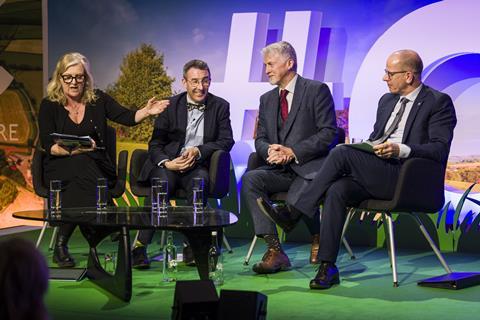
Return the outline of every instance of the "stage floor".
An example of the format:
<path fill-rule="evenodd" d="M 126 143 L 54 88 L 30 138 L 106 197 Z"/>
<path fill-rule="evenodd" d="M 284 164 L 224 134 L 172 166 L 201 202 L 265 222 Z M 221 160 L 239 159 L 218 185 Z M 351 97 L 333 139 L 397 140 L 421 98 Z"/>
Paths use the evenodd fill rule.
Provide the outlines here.
<path fill-rule="evenodd" d="M 247 240 L 229 239 L 234 251 L 230 254 L 224 251 L 225 284 L 219 288 L 258 291 L 268 296 L 268 319 L 401 319 L 465 319 L 475 317 L 480 313 L 480 286 L 455 291 L 451 290 L 418 287 L 416 281 L 445 273 L 433 253 L 399 250 L 397 257 L 400 287 L 392 288 L 392 279 L 387 250 L 380 248 L 353 248 L 357 259 L 352 261 L 343 250 L 337 263 L 341 273 L 341 284 L 327 291 L 313 291 L 308 288 L 309 281 L 316 273 L 315 268 L 308 264 L 309 244 L 301 243 L 286 243 L 285 248 L 293 265 L 293 270 L 270 275 L 255 275 L 249 266 L 243 266 L 243 260 L 250 244 Z M 47 306 L 52 319 L 170 319 L 175 284 L 161 282 L 161 262 L 154 261 L 150 270 L 144 271 L 133 270 L 133 293 L 130 303 L 125 303 L 99 288 L 86 279 L 79 282 L 51 281 L 46 299 Z M 446 259 L 454 271 L 480 271 L 480 255 L 446 254 Z M 86 243 L 77 230 L 72 239 L 70 249 L 79 265 L 86 266 L 87 250 Z M 179 264 L 178 280 L 191 280 L 198 279 L 196 268 Z M 41 247 L 50 265 L 52 252 L 47 247 L 51 236 L 48 230 Z M 253 255 L 250 265 L 261 259 L 265 246 L 259 241 Z M 115 245 L 108 240 L 98 250 L 107 254 L 113 252 Z M 39 231 L 29 231 L 17 235 L 34 240 Z M 152 244 L 149 249 L 151 254 L 159 253 L 159 244 Z"/>

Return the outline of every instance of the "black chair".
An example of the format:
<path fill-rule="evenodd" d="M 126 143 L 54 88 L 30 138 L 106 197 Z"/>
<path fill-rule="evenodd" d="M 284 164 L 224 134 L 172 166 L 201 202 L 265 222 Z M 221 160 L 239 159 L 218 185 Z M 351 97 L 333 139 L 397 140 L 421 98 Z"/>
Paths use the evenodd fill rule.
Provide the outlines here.
<path fill-rule="evenodd" d="M 231 156 L 228 152 L 221 150 L 217 150 L 211 155 L 209 167 L 209 184 L 208 197 L 211 198 L 220 199 L 226 196 L 229 191 Z M 151 187 L 149 182 L 139 182 L 138 179 L 143 166 L 148 157 L 148 150 L 137 149 L 133 151 L 130 161 L 130 188 L 133 194 L 138 197 L 150 197 Z M 185 199 L 187 195 L 184 189 L 178 188 L 177 189 L 173 198 Z M 223 241 L 228 251 L 233 252 L 224 234 Z M 163 246 L 164 238 L 164 231 L 162 231 L 161 242 L 161 246 Z"/>
<path fill-rule="evenodd" d="M 413 158 L 405 161 L 401 168 L 394 195 L 391 200 L 369 199 L 361 202 L 357 209 L 364 211 L 381 213 L 385 229 L 388 248 L 389 248 L 394 287 L 398 287 L 394 235 L 394 231 L 392 219 L 392 213 L 406 214 L 412 217 L 417 223 L 422 233 L 428 242 L 442 265 L 448 274 L 453 273 L 447 264 L 440 251 L 426 229 L 419 216 L 426 213 L 434 213 L 441 209 L 444 203 L 444 181 L 446 166 L 432 160 L 417 158 Z M 357 210 L 351 210 L 347 216 L 342 235 L 344 234 L 352 217 Z"/>
<path fill-rule="evenodd" d="M 46 153 L 43 149 L 37 148 L 34 152 L 31 166 L 33 185 L 35 193 L 39 196 L 46 199 L 49 199 L 49 182 L 45 180 L 43 167 L 43 163 Z M 113 188 L 109 189 L 113 198 L 121 197 L 125 190 L 127 166 L 128 151 L 122 150 L 119 154 L 116 167 L 117 173 L 117 179 Z M 115 129 L 111 127 L 107 127 L 106 144 L 108 153 L 111 159 L 116 159 L 116 133 Z M 46 229 L 49 223 L 45 222 L 42 228 L 36 243 L 37 248 L 40 245 Z M 49 246 L 50 249 L 52 249 L 56 237 L 57 229 L 55 227 Z"/>
<path fill-rule="evenodd" d="M 256 152 L 252 152 L 249 157 L 247 165 L 247 171 L 249 171 L 265 165 L 266 165 L 264 159 L 258 156 Z M 258 238 L 255 234 L 246 255 L 244 259 L 244 265 L 248 265 Z M 285 202 L 287 198 L 287 192 L 281 192 L 270 195 L 270 200 L 280 202 Z M 338 143 L 345 143 L 345 131 L 341 128 L 337 128 L 338 136 Z M 351 258 L 352 259 L 356 259 L 346 239 L 342 237 L 342 241 Z"/>

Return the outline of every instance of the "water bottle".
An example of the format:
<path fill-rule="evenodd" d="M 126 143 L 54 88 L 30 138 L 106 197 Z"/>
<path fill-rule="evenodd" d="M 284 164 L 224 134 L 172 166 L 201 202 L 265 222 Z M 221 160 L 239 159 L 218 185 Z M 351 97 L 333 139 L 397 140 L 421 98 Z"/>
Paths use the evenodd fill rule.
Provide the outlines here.
<path fill-rule="evenodd" d="M 49 200 L 50 204 L 49 208 L 53 218 L 54 215 L 55 216 L 59 217 L 60 216 L 61 206 L 61 181 L 59 180 L 52 180 L 50 181 Z"/>
<path fill-rule="evenodd" d="M 208 261 L 209 279 L 213 281 L 216 286 L 223 285 L 224 281 L 223 268 L 223 257 L 217 241 L 217 231 L 212 231 L 212 243 L 209 249 L 208 254 Z"/>
<path fill-rule="evenodd" d="M 176 281 L 177 275 L 177 250 L 173 242 L 173 237 L 171 231 L 169 231 L 167 237 L 167 242 L 163 250 L 163 282 L 171 282 Z"/>

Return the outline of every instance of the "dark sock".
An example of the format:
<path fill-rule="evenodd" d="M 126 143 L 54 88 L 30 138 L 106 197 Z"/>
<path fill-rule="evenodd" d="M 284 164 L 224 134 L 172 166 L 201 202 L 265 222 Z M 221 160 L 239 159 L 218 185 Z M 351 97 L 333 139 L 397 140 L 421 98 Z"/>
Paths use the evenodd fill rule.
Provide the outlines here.
<path fill-rule="evenodd" d="M 268 249 L 270 249 L 276 251 L 282 251 L 280 241 L 277 235 L 264 235 L 264 237 L 263 237 L 266 242 Z"/>
<path fill-rule="evenodd" d="M 317 210 L 313 217 L 310 217 L 306 215 L 303 215 L 301 218 L 305 223 L 311 235 L 313 236 L 320 233 L 320 222 L 319 211 Z"/>

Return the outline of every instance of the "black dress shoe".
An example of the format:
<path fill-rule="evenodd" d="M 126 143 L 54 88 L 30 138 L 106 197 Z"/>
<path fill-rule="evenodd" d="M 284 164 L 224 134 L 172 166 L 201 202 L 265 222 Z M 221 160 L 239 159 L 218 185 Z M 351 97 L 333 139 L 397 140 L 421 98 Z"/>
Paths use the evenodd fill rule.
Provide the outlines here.
<path fill-rule="evenodd" d="M 294 229 L 294 228 L 301 217 L 301 213 L 287 206 L 281 206 L 283 207 L 273 205 L 272 203 L 262 198 L 257 198 L 257 204 L 263 213 L 272 221 L 282 228 L 287 233 Z"/>
<path fill-rule="evenodd" d="M 136 269 L 146 269 L 150 268 L 150 262 L 147 255 L 147 250 L 145 246 L 141 246 L 134 248 L 132 251 L 132 267 Z"/>
<path fill-rule="evenodd" d="M 183 257 L 183 262 L 188 266 L 196 266 L 195 261 L 192 249 L 190 245 L 187 245 L 183 247 L 183 253 L 182 251 Z"/>
<path fill-rule="evenodd" d="M 60 245 L 56 244 L 54 248 L 53 262 L 57 264 L 60 268 L 72 268 L 75 266 L 75 262 L 73 258 L 71 256 L 68 251 L 68 247 L 65 245 Z"/>
<path fill-rule="evenodd" d="M 339 273 L 338 268 L 332 263 L 326 262 L 322 262 L 316 275 L 315 278 L 310 281 L 310 289 L 327 289 L 331 287 L 336 284 L 340 284 Z"/>

